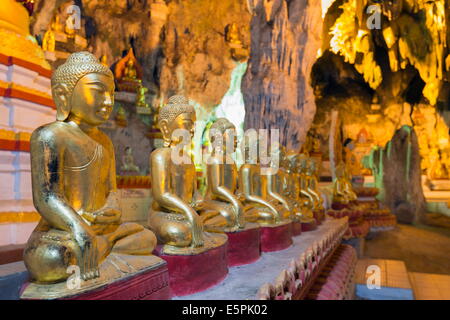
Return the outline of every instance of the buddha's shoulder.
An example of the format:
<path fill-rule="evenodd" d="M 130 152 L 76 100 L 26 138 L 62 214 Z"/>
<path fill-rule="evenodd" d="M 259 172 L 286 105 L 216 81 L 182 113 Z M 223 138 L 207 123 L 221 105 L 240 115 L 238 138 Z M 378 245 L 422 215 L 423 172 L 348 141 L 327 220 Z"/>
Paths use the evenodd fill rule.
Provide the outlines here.
<path fill-rule="evenodd" d="M 157 159 L 167 158 L 171 153 L 171 148 L 167 148 L 163 147 L 165 148 L 158 148 L 151 153 L 151 158 L 156 160 Z"/>
<path fill-rule="evenodd" d="M 41 126 L 34 130 L 31 137 L 31 141 L 39 141 L 44 140 L 48 142 L 52 142 L 56 143 L 61 140 L 66 138 L 68 133 L 74 130 L 74 128 L 66 123 L 60 121 L 56 121 L 51 123 Z"/>

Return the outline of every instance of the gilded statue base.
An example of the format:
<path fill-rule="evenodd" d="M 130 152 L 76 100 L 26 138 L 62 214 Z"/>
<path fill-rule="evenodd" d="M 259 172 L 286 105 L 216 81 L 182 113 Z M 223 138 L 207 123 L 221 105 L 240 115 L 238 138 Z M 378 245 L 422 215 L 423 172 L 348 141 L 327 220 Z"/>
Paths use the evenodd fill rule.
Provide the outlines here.
<path fill-rule="evenodd" d="M 228 275 L 228 243 L 226 234 L 214 234 L 204 233 L 204 246 L 199 248 L 190 248 L 189 252 L 185 248 L 177 248 L 165 245 L 156 247 L 156 253 L 167 262 L 170 278 L 171 296 L 182 296 L 199 292 L 207 289 L 221 282 Z M 178 249 L 179 253 L 175 253 Z"/>
<path fill-rule="evenodd" d="M 261 226 L 261 252 L 270 252 L 282 250 L 286 249 L 292 245 L 292 221 L 288 220 L 272 226 Z"/>
<path fill-rule="evenodd" d="M 100 265 L 100 277 L 87 281 L 80 280 L 80 286 L 77 288 L 75 281 L 71 281 L 75 275 L 74 273 L 67 281 L 54 284 L 49 284 L 27 283 L 22 290 L 21 299 L 26 300 L 51 300 L 55 299 L 74 300 L 158 300 L 170 298 L 169 279 L 167 264 L 163 259 L 155 256 L 141 256 L 117 254 L 113 253 L 107 257 L 105 261 Z M 68 289 L 72 286 L 75 289 Z"/>
<path fill-rule="evenodd" d="M 256 261 L 260 258 L 261 252 L 260 244 L 261 238 L 261 231 L 259 225 L 255 223 L 246 223 L 245 228 L 239 230 L 235 232 L 227 232 L 228 240 L 228 266 L 235 266 L 244 265 L 252 263 Z"/>

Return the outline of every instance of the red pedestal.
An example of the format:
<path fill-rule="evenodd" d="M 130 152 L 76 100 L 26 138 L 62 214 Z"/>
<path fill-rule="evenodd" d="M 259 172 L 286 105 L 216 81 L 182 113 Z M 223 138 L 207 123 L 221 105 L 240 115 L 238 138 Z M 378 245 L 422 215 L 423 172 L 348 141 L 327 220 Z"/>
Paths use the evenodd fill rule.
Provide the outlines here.
<path fill-rule="evenodd" d="M 297 236 L 301 234 L 302 232 L 302 226 L 301 222 L 297 221 L 293 221 L 295 222 L 292 222 L 292 232 L 293 236 Z"/>
<path fill-rule="evenodd" d="M 325 217 L 324 211 L 314 211 L 313 214 L 315 219 L 317 223 L 317 225 L 320 225 L 323 221 Z"/>
<path fill-rule="evenodd" d="M 269 252 L 282 250 L 287 248 L 292 245 L 292 222 L 272 227 L 261 227 L 261 252 Z"/>
<path fill-rule="evenodd" d="M 302 222 L 301 224 L 303 233 L 304 232 L 312 231 L 315 230 L 317 228 L 317 224 L 316 221 L 311 221 L 313 222 Z"/>
<path fill-rule="evenodd" d="M 236 266 L 248 264 L 252 263 L 260 258 L 261 250 L 260 245 L 261 235 L 260 228 L 256 227 L 236 232 L 226 233 L 228 237 L 228 266 Z"/>
<path fill-rule="evenodd" d="M 195 255 L 171 255 L 161 254 L 160 257 L 166 261 L 168 265 L 171 291 L 173 296 L 180 296 L 187 295 L 202 291 L 222 281 L 228 273 L 228 260 L 227 256 L 228 246 L 228 242 L 223 245 Z M 161 252 L 162 247 L 158 246 L 157 252 Z"/>

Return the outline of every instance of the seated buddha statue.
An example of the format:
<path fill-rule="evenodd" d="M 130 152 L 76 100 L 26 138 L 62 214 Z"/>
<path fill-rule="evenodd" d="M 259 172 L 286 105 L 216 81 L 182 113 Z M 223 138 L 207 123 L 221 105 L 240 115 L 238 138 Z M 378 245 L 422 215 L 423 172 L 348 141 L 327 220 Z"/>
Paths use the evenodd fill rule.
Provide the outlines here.
<path fill-rule="evenodd" d="M 213 147 L 211 156 L 208 160 L 206 169 L 207 173 L 207 181 L 206 202 L 207 206 L 214 205 L 218 207 L 223 207 L 220 211 L 227 221 L 226 231 L 235 231 L 245 227 L 244 212 L 244 206 L 235 194 L 237 174 L 229 166 L 235 166 L 230 154 L 227 149 L 227 141 L 233 141 L 233 154 L 237 144 L 234 125 L 225 118 L 219 118 L 209 129 L 210 140 Z"/>
<path fill-rule="evenodd" d="M 301 206 L 302 212 L 302 217 L 303 215 L 302 221 L 308 222 L 314 220 L 314 216 L 313 211 L 317 205 L 317 201 L 312 194 L 308 191 L 308 181 L 306 173 L 307 169 L 307 162 L 308 158 L 307 155 L 302 153 L 296 156 L 295 171 L 298 175 L 299 183 L 299 201 Z"/>
<path fill-rule="evenodd" d="M 119 91 L 123 91 L 135 93 L 142 87 L 142 68 L 139 64 L 135 56 L 132 48 L 130 48 L 127 54 L 121 59 L 117 63 L 114 69 L 115 76 L 117 80 L 118 88 Z"/>
<path fill-rule="evenodd" d="M 196 117 L 195 111 L 186 98 L 178 95 L 170 98 L 167 104 L 161 107 L 159 115 L 159 125 L 164 141 L 164 146 L 152 152 L 150 159 L 153 201 L 149 214 L 148 221 L 149 228 L 155 232 L 159 242 L 164 245 L 163 252 L 182 255 L 188 255 L 224 244 L 227 240 L 227 236 L 223 234 L 212 235 L 204 232 L 206 230 L 218 231 L 226 227 L 228 222 L 215 207 L 208 204 L 200 198 L 197 188 L 196 169 L 191 159 L 191 154 L 188 149 L 193 136 Z"/>
<path fill-rule="evenodd" d="M 122 158 L 122 165 L 121 170 L 124 171 L 140 173 L 140 168 L 134 163 L 133 150 L 131 147 L 127 146 L 125 149 L 125 153 Z"/>
<path fill-rule="evenodd" d="M 304 211 L 308 211 L 309 209 L 305 207 L 301 200 L 300 195 L 300 175 L 297 170 L 298 154 L 291 154 L 286 156 L 287 162 L 282 166 L 284 166 L 287 174 L 289 194 L 288 195 L 293 207 L 293 215 L 296 221 L 301 221 L 305 220 L 305 216 L 303 213 Z"/>
<path fill-rule="evenodd" d="M 107 121 L 112 111 L 114 95 L 114 79 L 110 70 L 101 64 L 90 52 L 79 52 L 71 55 L 53 74 L 51 81 L 53 98 L 57 109 L 56 121 L 38 128 L 33 132 L 30 143 L 33 201 L 41 219 L 29 238 L 24 251 L 24 261 L 33 281 L 41 283 L 54 283 L 63 281 L 68 277 L 67 268 L 72 265 L 79 265 L 81 278 L 87 280 L 99 277 L 99 266 L 112 252 L 133 255 L 150 255 L 156 245 L 156 237 L 152 232 L 135 223 L 122 223 L 120 209 L 117 198 L 114 148 L 110 139 L 97 127 Z"/>
<path fill-rule="evenodd" d="M 272 225 L 282 223 L 285 216 L 290 215 L 289 211 L 268 195 L 267 190 L 267 175 L 262 173 L 261 167 L 259 163 L 259 157 L 256 155 L 252 155 L 250 151 L 250 143 L 246 142 L 243 146 L 243 151 L 245 162 L 239 169 L 239 189 L 238 193 L 244 204 L 245 220 L 251 222 L 256 222 L 262 225 Z M 258 144 L 257 139 L 255 142 L 251 141 L 258 149 Z"/>
<path fill-rule="evenodd" d="M 333 203 L 339 204 L 341 205 L 348 206 L 352 199 L 355 200 L 350 188 L 346 170 L 344 162 L 341 161 L 336 167 L 335 174 L 336 178 L 333 184 Z"/>
<path fill-rule="evenodd" d="M 316 161 L 312 158 L 308 158 L 306 161 L 306 167 L 305 176 L 307 183 L 307 191 L 314 197 L 316 201 L 314 203 L 314 210 L 322 210 L 324 209 L 323 204 L 323 198 L 319 190 L 319 183 L 317 177 L 318 172 L 317 171 L 317 165 Z"/>
<path fill-rule="evenodd" d="M 122 79 L 128 81 L 135 81 L 137 78 L 137 72 L 134 61 L 133 59 L 129 59 L 126 63 L 124 70 Z"/>
<path fill-rule="evenodd" d="M 268 171 L 271 173 L 267 175 L 267 182 L 266 184 L 268 197 L 274 202 L 281 206 L 285 209 L 282 218 L 285 219 L 291 219 L 291 214 L 294 210 L 294 205 L 289 198 L 288 175 L 284 168 L 285 163 L 286 165 L 286 160 L 284 148 L 282 146 L 279 148 L 271 148 L 271 156 L 269 164 L 272 170 Z"/>

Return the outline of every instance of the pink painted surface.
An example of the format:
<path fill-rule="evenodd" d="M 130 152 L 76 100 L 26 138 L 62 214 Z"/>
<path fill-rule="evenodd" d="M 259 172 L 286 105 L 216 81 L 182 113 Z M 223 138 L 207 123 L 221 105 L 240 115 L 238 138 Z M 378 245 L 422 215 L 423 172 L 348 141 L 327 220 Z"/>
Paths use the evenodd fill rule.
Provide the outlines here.
<path fill-rule="evenodd" d="M 314 222 L 302 222 L 301 224 L 303 233 L 304 232 L 306 232 L 315 230 L 317 228 L 317 224 L 314 220 Z"/>
<path fill-rule="evenodd" d="M 228 237 L 228 266 L 236 266 L 248 264 L 254 262 L 259 259 L 261 254 L 261 250 L 260 245 L 261 235 L 260 228 L 255 228 L 231 233 L 226 233 Z"/>
<path fill-rule="evenodd" d="M 279 251 L 287 248 L 292 245 L 292 222 L 290 223 L 279 226 L 273 227 L 261 227 L 261 251 L 266 252 Z"/>
<path fill-rule="evenodd" d="M 301 234 L 302 232 L 302 226 L 301 222 L 295 221 L 292 224 L 292 230 L 293 236 L 297 236 Z"/>
<path fill-rule="evenodd" d="M 225 278 L 228 273 L 228 258 L 227 254 L 228 248 L 228 242 L 223 245 L 209 250 L 196 255 L 173 255 L 157 254 L 168 263 L 169 276 L 170 280 L 170 285 L 172 296 L 183 296 L 199 292 L 207 289 L 219 283 Z M 158 245 L 157 252 L 161 252 L 162 247 Z"/>

